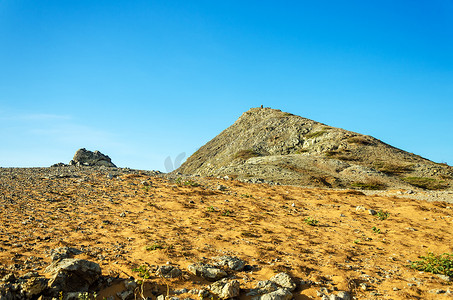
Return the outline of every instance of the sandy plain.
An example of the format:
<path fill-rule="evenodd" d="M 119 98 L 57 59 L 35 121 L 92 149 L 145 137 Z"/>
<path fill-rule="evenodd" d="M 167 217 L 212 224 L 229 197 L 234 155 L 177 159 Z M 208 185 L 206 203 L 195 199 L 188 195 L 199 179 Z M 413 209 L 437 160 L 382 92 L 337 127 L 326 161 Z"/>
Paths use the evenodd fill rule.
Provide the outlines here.
<path fill-rule="evenodd" d="M 294 299 L 320 299 L 316 292 L 325 287 L 330 293 L 349 290 L 356 299 L 452 299 L 452 283 L 430 273 L 421 272 L 410 268 L 410 262 L 431 251 L 437 254 L 453 252 L 453 205 L 443 201 L 426 201 L 393 195 L 369 195 L 353 190 L 330 190 L 261 184 L 248 184 L 233 180 L 200 177 L 168 179 L 150 172 L 102 168 L 65 167 L 24 169 L 0 168 L 0 277 L 12 272 L 20 275 L 32 270 L 44 275 L 44 268 L 51 263 L 50 250 L 67 245 L 82 250 L 82 254 L 75 256 L 96 262 L 101 266 L 103 275 L 116 278 L 113 285 L 104 287 L 98 294 L 99 299 L 115 295 L 122 287 L 121 280 L 130 277 L 139 278 L 139 274 L 132 270 L 143 265 L 151 271 L 167 263 L 180 267 L 185 273 L 180 279 L 165 279 L 153 275 L 145 281 L 144 294 L 150 297 L 180 289 L 202 288 L 210 283 L 188 273 L 187 265 L 200 261 L 210 262 L 215 257 L 227 254 L 239 257 L 251 265 L 253 270 L 229 273 L 238 279 L 244 292 L 239 298 L 246 299 L 245 292 L 253 287 L 257 281 L 267 279 L 279 272 L 289 273 L 299 285 L 294 293 Z M 370 215 L 369 209 L 388 214 L 388 218 L 382 220 L 376 215 Z M 196 294 L 177 295 L 182 299 L 189 297 L 196 299 Z M 316 220 L 317 224 L 308 225 L 307 218 Z"/>

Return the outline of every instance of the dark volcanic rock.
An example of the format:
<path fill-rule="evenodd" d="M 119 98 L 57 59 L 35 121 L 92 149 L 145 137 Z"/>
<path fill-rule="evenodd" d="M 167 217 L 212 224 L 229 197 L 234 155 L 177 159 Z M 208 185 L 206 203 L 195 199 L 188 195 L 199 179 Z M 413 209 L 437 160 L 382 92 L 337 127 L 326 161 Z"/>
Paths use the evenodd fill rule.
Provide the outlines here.
<path fill-rule="evenodd" d="M 97 151 L 97 150 L 93 152 L 85 149 L 86 148 L 78 149 L 74 156 L 72 161 L 68 164 L 73 165 L 96 166 L 116 167 L 116 165 L 112 163 L 110 157 L 101 153 L 101 152 Z"/>

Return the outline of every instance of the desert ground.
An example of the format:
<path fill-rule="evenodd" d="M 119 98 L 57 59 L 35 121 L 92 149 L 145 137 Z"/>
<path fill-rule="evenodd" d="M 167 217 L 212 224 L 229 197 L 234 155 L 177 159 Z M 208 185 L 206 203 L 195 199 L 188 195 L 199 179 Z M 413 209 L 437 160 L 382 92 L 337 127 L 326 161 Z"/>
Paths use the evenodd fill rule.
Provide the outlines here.
<path fill-rule="evenodd" d="M 340 291 L 348 291 L 357 299 L 453 299 L 452 283 L 448 278 L 410 268 L 411 263 L 430 252 L 437 254 L 453 253 L 453 204 L 443 201 L 427 201 L 420 199 L 420 193 L 412 196 L 404 191 L 388 191 L 384 194 L 368 194 L 355 190 L 334 190 L 246 183 L 222 178 L 180 177 L 169 178 L 153 172 L 111 168 L 62 167 L 58 168 L 0 168 L 0 278 L 10 273 L 20 276 L 31 271 L 46 274 L 45 269 L 51 262 L 50 254 L 53 249 L 68 246 L 83 251 L 75 257 L 99 263 L 104 276 L 112 279 L 97 292 L 98 299 L 114 297 L 124 288 L 124 280 L 132 277 L 141 281 L 136 295 L 154 298 L 160 294 L 195 299 L 199 296 L 184 291 L 203 288 L 211 283 L 188 272 L 187 266 L 196 262 L 211 262 L 221 255 L 235 256 L 247 262 L 249 266 L 246 271 L 227 271 L 230 278 L 236 278 L 240 284 L 241 292 L 240 299 L 251 299 L 246 294 L 258 281 L 268 279 L 280 272 L 288 273 L 297 284 L 293 299 L 321 299 L 321 293 L 334 294 Z M 177 278 L 167 279 L 153 273 L 161 265 L 178 266 L 184 273 Z M 147 279 L 141 278 L 140 269 L 148 271 L 151 276 Z M 446 194 L 439 198 L 448 201 L 452 195 Z"/>

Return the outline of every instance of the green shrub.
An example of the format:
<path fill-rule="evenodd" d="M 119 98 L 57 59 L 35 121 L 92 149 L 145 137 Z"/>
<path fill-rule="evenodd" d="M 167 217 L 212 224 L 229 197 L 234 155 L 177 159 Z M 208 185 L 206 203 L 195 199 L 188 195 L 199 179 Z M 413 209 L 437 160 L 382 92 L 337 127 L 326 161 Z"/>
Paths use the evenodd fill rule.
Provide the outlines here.
<path fill-rule="evenodd" d="M 453 253 L 444 253 L 440 255 L 436 255 L 430 252 L 425 256 L 420 256 L 421 260 L 417 261 L 411 263 L 410 267 L 417 270 L 426 272 L 430 272 L 436 274 L 440 274 L 448 276 L 453 276 Z"/>
<path fill-rule="evenodd" d="M 164 249 L 164 246 L 163 246 L 159 244 L 154 244 L 150 246 L 146 246 L 145 250 L 146 249 L 148 251 L 153 251 L 159 249 Z"/>
<path fill-rule="evenodd" d="M 390 213 L 389 212 L 385 212 L 381 210 L 379 210 L 376 215 L 377 215 L 377 217 L 381 220 L 386 220 L 390 215 Z"/>
<path fill-rule="evenodd" d="M 317 226 L 319 223 L 319 221 L 310 217 L 306 217 L 308 218 L 304 219 L 304 222 L 309 225 L 312 226 Z"/>
<path fill-rule="evenodd" d="M 144 279 L 149 279 L 151 275 L 150 274 L 147 266 L 143 265 L 140 266 L 131 270 L 134 272 L 137 272 L 140 277 Z"/>
<path fill-rule="evenodd" d="M 416 177 L 407 177 L 402 179 L 404 180 L 404 181 L 414 186 L 429 190 L 438 190 L 447 188 L 449 186 L 444 181 L 440 181 L 432 178 Z"/>

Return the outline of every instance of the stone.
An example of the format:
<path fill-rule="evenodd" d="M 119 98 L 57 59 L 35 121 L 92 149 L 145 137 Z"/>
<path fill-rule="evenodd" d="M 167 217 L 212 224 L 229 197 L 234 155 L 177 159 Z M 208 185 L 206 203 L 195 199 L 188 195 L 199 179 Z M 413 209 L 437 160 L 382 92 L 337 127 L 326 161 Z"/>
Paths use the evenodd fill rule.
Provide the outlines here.
<path fill-rule="evenodd" d="M 227 276 L 226 272 L 220 269 L 210 265 L 199 262 L 188 266 L 188 271 L 193 274 L 197 276 L 200 276 L 210 281 L 216 281 L 222 278 Z"/>
<path fill-rule="evenodd" d="M 156 300 L 165 300 L 165 296 L 164 295 L 161 295 L 157 296 Z"/>
<path fill-rule="evenodd" d="M 70 165 L 95 166 L 116 167 L 116 165 L 112 163 L 110 157 L 101 153 L 102 152 L 96 151 L 92 152 L 92 151 L 87 150 L 84 148 L 80 148 L 82 149 L 77 150 L 74 156 L 72 162 L 71 160 Z"/>
<path fill-rule="evenodd" d="M 248 296 L 252 296 L 261 295 L 273 292 L 279 289 L 279 288 L 275 282 L 268 280 L 264 280 L 266 281 L 259 281 L 255 286 L 255 288 L 250 290 L 246 295 Z"/>
<path fill-rule="evenodd" d="M 125 290 L 127 291 L 118 292 L 117 295 L 121 300 L 132 300 L 134 297 L 134 292 L 130 290 Z"/>
<path fill-rule="evenodd" d="M 368 210 L 368 211 L 370 215 L 376 215 L 377 213 L 375 210 L 371 209 Z"/>
<path fill-rule="evenodd" d="M 12 273 L 8 273 L 10 274 L 5 275 L 2 279 L 3 282 L 10 283 L 16 282 L 17 279 L 16 278 L 14 274 Z"/>
<path fill-rule="evenodd" d="M 341 291 L 337 293 L 337 299 L 342 300 L 351 300 L 352 298 L 350 293 L 346 291 Z"/>
<path fill-rule="evenodd" d="M 52 263 L 51 265 L 46 268 L 46 272 L 51 274 L 51 278 L 49 282 L 49 287 L 54 297 L 59 292 L 84 292 L 88 291 L 89 287 L 97 281 L 101 275 L 101 267 L 96 263 L 82 259 L 67 258 L 60 261 Z"/>
<path fill-rule="evenodd" d="M 228 190 L 227 189 L 227 187 L 223 185 L 218 185 L 217 188 L 217 190 L 222 191 Z"/>
<path fill-rule="evenodd" d="M 290 291 L 294 291 L 296 287 L 296 284 L 291 277 L 287 274 L 282 272 L 283 273 L 278 273 L 269 280 L 284 288 L 286 288 L 290 290 Z"/>
<path fill-rule="evenodd" d="M 246 262 L 236 257 L 230 256 L 222 256 L 217 258 L 218 262 L 214 264 L 218 266 L 227 266 L 232 270 L 239 271 L 243 270 L 245 265 L 246 265 Z"/>
<path fill-rule="evenodd" d="M 176 278 L 181 276 L 182 275 L 182 271 L 178 268 L 174 266 L 168 265 L 162 265 L 164 266 L 160 266 L 156 272 L 156 275 L 165 277 L 166 278 Z"/>
<path fill-rule="evenodd" d="M 61 162 L 57 163 L 56 163 L 50 166 L 52 168 L 60 167 L 64 167 L 67 166 L 67 165 Z"/>
<path fill-rule="evenodd" d="M 240 288 L 240 286 L 239 281 L 235 280 L 230 281 L 226 279 L 222 279 L 222 280 L 217 281 L 210 285 L 210 289 L 212 293 L 216 295 L 221 299 L 226 299 L 235 297 L 239 296 Z"/>
<path fill-rule="evenodd" d="M 28 299 L 30 299 L 34 296 L 36 296 L 40 294 L 46 289 L 48 284 L 48 280 L 44 277 L 33 277 L 28 280 L 25 283 L 21 284 L 21 289 Z"/>
<path fill-rule="evenodd" d="M 293 295 L 288 289 L 282 288 L 273 292 L 257 297 L 253 298 L 253 300 L 288 300 L 292 299 Z"/>
<path fill-rule="evenodd" d="M 448 282 L 452 281 L 452 278 L 449 276 L 441 274 L 436 274 L 438 278 L 439 278 L 443 280 Z"/>
<path fill-rule="evenodd" d="M 201 299 L 204 299 L 211 298 L 211 294 L 208 290 L 204 289 L 200 289 L 198 293 L 198 297 Z"/>
<path fill-rule="evenodd" d="M 126 280 L 124 283 L 124 285 L 126 289 L 126 290 L 133 291 L 137 288 L 138 284 L 133 280 Z"/>
<path fill-rule="evenodd" d="M 69 247 L 59 247 L 61 248 L 52 249 L 51 252 L 51 258 L 53 262 L 62 260 L 63 259 L 67 258 L 71 258 L 75 255 L 77 255 L 83 253 L 81 250 L 75 248 Z"/>

